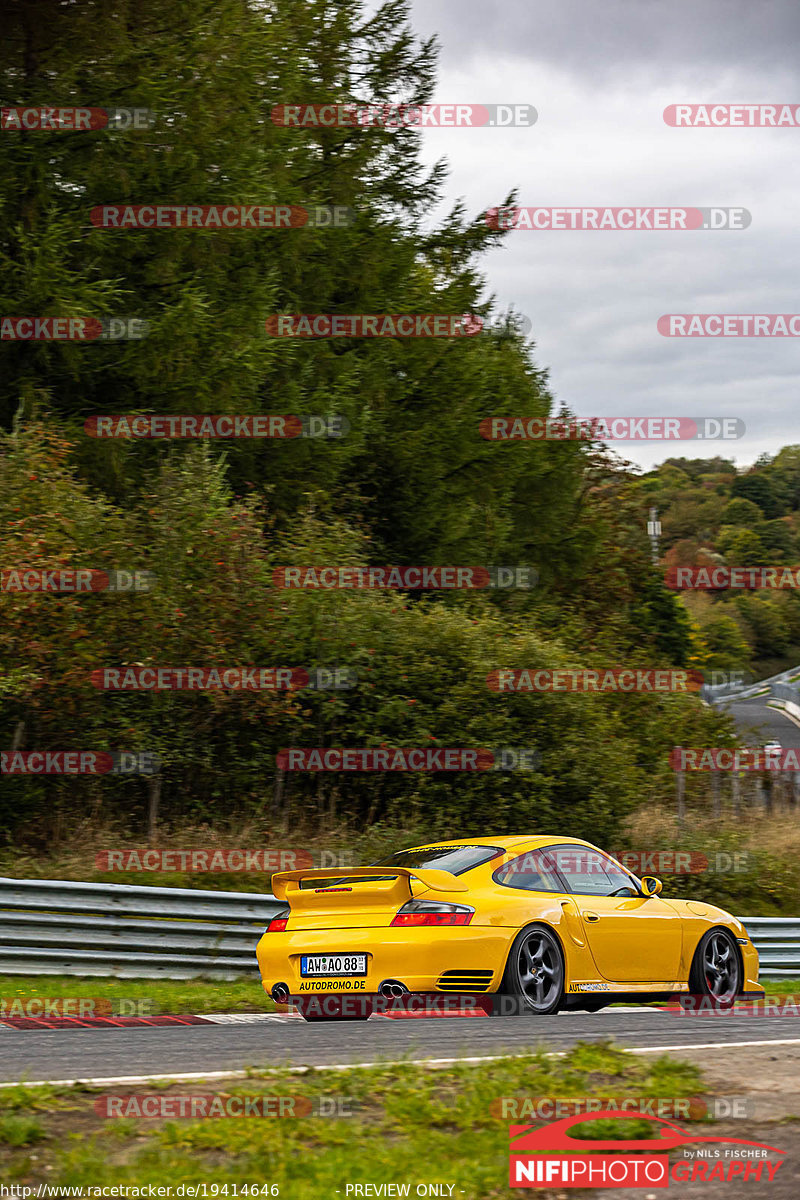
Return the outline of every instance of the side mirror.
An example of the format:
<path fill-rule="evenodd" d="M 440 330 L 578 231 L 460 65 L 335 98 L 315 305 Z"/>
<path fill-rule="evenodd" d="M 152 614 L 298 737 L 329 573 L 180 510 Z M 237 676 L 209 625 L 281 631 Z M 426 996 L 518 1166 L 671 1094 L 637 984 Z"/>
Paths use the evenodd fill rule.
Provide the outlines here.
<path fill-rule="evenodd" d="M 641 889 L 643 894 L 647 897 L 658 895 L 662 892 L 662 883 L 658 878 L 651 876 L 644 876 L 641 880 Z"/>

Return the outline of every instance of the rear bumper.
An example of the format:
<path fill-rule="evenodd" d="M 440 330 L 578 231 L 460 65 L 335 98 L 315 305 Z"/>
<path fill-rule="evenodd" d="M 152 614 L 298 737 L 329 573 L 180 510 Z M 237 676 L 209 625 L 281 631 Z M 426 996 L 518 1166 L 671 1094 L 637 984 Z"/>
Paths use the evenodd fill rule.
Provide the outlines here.
<path fill-rule="evenodd" d="M 376 993 L 385 980 L 400 981 L 410 992 L 459 991 L 470 993 L 495 991 L 500 984 L 513 929 L 465 926 L 442 929 L 374 927 L 365 928 L 299 930 L 264 934 L 257 945 L 256 954 L 264 988 L 269 994 L 276 983 L 284 983 L 292 995 L 311 994 L 355 994 Z M 301 954 L 362 953 L 367 955 L 367 974 L 359 977 L 306 979 L 300 973 Z M 457 972 L 443 981 L 445 972 Z"/>

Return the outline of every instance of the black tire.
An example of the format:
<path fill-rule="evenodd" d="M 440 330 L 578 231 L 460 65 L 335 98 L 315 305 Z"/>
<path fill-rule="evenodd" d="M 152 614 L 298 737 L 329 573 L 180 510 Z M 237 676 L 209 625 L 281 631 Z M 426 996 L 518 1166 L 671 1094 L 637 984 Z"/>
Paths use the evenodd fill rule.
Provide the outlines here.
<path fill-rule="evenodd" d="M 741 963 L 735 940 L 726 929 L 715 928 L 706 932 L 698 945 L 693 958 L 689 978 L 690 992 L 694 995 L 707 996 L 724 1003 L 732 1001 L 741 990 L 743 977 Z"/>
<path fill-rule="evenodd" d="M 563 953 L 557 937 L 546 925 L 532 925 L 518 933 L 512 944 L 499 990 L 500 1003 L 494 1010 L 501 1015 L 513 1012 L 530 1015 L 549 1015 L 558 1012 L 564 1001 L 565 966 Z M 511 997 L 513 1003 L 504 1005 L 503 1000 Z"/>

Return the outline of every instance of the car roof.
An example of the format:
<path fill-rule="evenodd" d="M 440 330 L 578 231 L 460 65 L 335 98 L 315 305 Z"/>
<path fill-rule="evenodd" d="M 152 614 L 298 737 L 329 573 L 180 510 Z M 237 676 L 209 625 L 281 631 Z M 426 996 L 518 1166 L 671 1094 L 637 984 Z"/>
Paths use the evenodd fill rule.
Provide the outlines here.
<path fill-rule="evenodd" d="M 408 850 L 429 849 L 441 847 L 472 846 L 501 846 L 509 850 L 524 846 L 535 847 L 556 843 L 592 846 L 592 844 L 582 839 L 553 834 L 528 834 L 526 835 L 498 835 L 494 837 L 483 837 L 456 839 L 438 842 L 430 842 L 406 848 Z"/>

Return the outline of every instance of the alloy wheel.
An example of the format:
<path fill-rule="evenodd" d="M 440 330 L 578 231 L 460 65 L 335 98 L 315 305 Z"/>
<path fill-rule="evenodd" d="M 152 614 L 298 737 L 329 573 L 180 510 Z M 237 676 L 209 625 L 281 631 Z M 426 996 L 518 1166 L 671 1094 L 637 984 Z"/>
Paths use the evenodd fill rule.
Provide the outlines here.
<path fill-rule="evenodd" d="M 529 1008 L 535 1011 L 548 1012 L 563 989 L 563 965 L 557 945 L 551 935 L 541 929 L 533 929 L 523 938 L 518 947 L 516 964 L 520 990 Z"/>
<path fill-rule="evenodd" d="M 739 983 L 739 966 L 734 946 L 724 933 L 715 933 L 709 937 L 703 950 L 702 969 L 708 994 L 718 999 L 729 999 L 737 994 Z"/>

